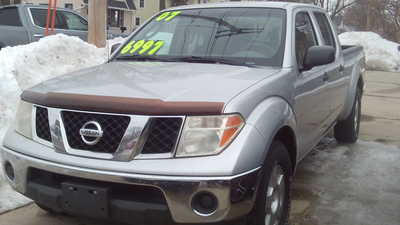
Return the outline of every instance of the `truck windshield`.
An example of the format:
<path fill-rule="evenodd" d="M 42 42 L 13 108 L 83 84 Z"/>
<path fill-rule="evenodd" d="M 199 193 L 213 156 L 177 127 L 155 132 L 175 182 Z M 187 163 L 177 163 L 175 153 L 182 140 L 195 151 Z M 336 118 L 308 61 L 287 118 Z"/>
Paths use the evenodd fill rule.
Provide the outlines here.
<path fill-rule="evenodd" d="M 125 44 L 117 55 L 115 60 L 139 60 L 170 61 L 180 61 L 206 63 L 215 63 L 241 65 L 281 66 L 283 60 L 286 20 L 285 11 L 280 9 L 258 8 L 208 8 L 206 9 L 197 9 L 169 11 L 163 12 L 155 17 L 129 40 Z"/>

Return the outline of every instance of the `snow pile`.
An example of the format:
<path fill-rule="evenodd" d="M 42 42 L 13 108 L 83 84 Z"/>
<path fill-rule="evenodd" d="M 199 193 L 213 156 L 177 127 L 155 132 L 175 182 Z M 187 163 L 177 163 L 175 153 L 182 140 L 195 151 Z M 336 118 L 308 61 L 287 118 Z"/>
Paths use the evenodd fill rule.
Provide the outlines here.
<path fill-rule="evenodd" d="M 10 120 L 15 111 L 16 103 L 21 91 L 34 85 L 51 78 L 70 72 L 84 68 L 97 65 L 103 63 L 107 57 L 105 49 L 100 49 L 83 41 L 78 38 L 60 34 L 41 39 L 40 41 L 25 45 L 3 48 L 0 53 L 0 127 L 4 127 L 6 122 Z"/>
<path fill-rule="evenodd" d="M 23 90 L 51 78 L 70 72 L 97 65 L 103 63 L 107 58 L 108 53 L 105 49 L 101 49 L 87 43 L 78 38 L 59 34 L 44 38 L 37 42 L 25 45 L 4 48 L 0 50 L 0 144 L 2 141 L 2 137 L 8 124 L 14 116 L 19 96 Z M 13 191 L 5 182 L 0 169 L 0 213 L 28 203 L 29 200 Z"/>
<path fill-rule="evenodd" d="M 359 45 L 363 46 L 366 56 L 366 66 L 368 70 L 375 70 L 391 72 L 400 72 L 400 52 L 398 51 L 398 47 L 400 44 L 386 40 L 379 35 L 375 33 L 371 32 L 347 32 L 338 36 L 342 45 Z"/>

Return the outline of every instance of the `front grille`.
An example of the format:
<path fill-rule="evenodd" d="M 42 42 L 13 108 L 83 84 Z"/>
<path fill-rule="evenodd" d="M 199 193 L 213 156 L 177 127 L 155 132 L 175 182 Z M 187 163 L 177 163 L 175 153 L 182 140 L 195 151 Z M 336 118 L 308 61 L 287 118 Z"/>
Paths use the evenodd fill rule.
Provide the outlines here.
<path fill-rule="evenodd" d="M 68 142 L 71 148 L 96 152 L 105 153 L 114 153 L 117 149 L 130 122 L 130 117 L 126 116 L 114 115 L 97 114 L 93 113 L 87 113 L 67 111 L 62 111 L 62 118 L 64 125 Z M 99 142 L 94 145 L 88 145 L 84 143 L 80 135 L 80 130 L 88 121 L 95 121 L 99 123 L 103 131 L 103 135 Z"/>
<path fill-rule="evenodd" d="M 178 140 L 179 133 L 183 122 L 182 118 L 154 118 L 150 120 L 149 130 L 149 134 L 144 145 L 142 150 L 142 154 L 153 154 L 168 153 L 173 151 Z"/>
<path fill-rule="evenodd" d="M 52 141 L 48 117 L 48 112 L 47 108 L 40 107 L 36 107 L 36 116 L 35 123 L 36 135 L 40 138 L 50 142 Z"/>

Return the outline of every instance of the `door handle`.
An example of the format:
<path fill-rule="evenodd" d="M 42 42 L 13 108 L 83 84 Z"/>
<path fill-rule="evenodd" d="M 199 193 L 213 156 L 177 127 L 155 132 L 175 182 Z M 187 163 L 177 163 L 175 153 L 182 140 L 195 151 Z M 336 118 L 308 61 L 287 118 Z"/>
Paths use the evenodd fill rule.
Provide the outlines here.
<path fill-rule="evenodd" d="M 329 77 L 328 73 L 324 73 L 323 78 L 324 83 L 325 82 L 329 81 Z"/>
<path fill-rule="evenodd" d="M 33 37 L 37 38 L 41 38 L 45 36 L 41 34 L 34 34 Z"/>
<path fill-rule="evenodd" d="M 343 65 L 340 65 L 339 70 L 339 72 L 344 72 L 345 69 Z"/>

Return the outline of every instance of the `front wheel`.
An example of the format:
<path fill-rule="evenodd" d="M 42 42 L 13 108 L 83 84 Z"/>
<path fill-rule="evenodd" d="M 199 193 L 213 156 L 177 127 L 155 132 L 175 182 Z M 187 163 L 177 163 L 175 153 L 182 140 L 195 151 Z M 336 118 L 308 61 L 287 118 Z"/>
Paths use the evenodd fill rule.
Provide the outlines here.
<path fill-rule="evenodd" d="M 355 143 L 358 139 L 360 127 L 361 109 L 361 92 L 360 88 L 357 88 L 356 97 L 353 106 L 351 114 L 343 121 L 339 121 L 336 125 L 334 129 L 334 135 L 337 141 L 343 143 Z"/>
<path fill-rule="evenodd" d="M 284 225 L 288 224 L 288 220 L 290 208 L 290 192 L 292 169 L 290 158 L 286 147 L 281 142 L 277 141 L 272 144 L 272 145 L 264 165 L 263 172 L 263 179 L 260 184 L 257 194 L 257 198 L 255 203 L 255 207 L 248 217 L 247 225 Z"/>

